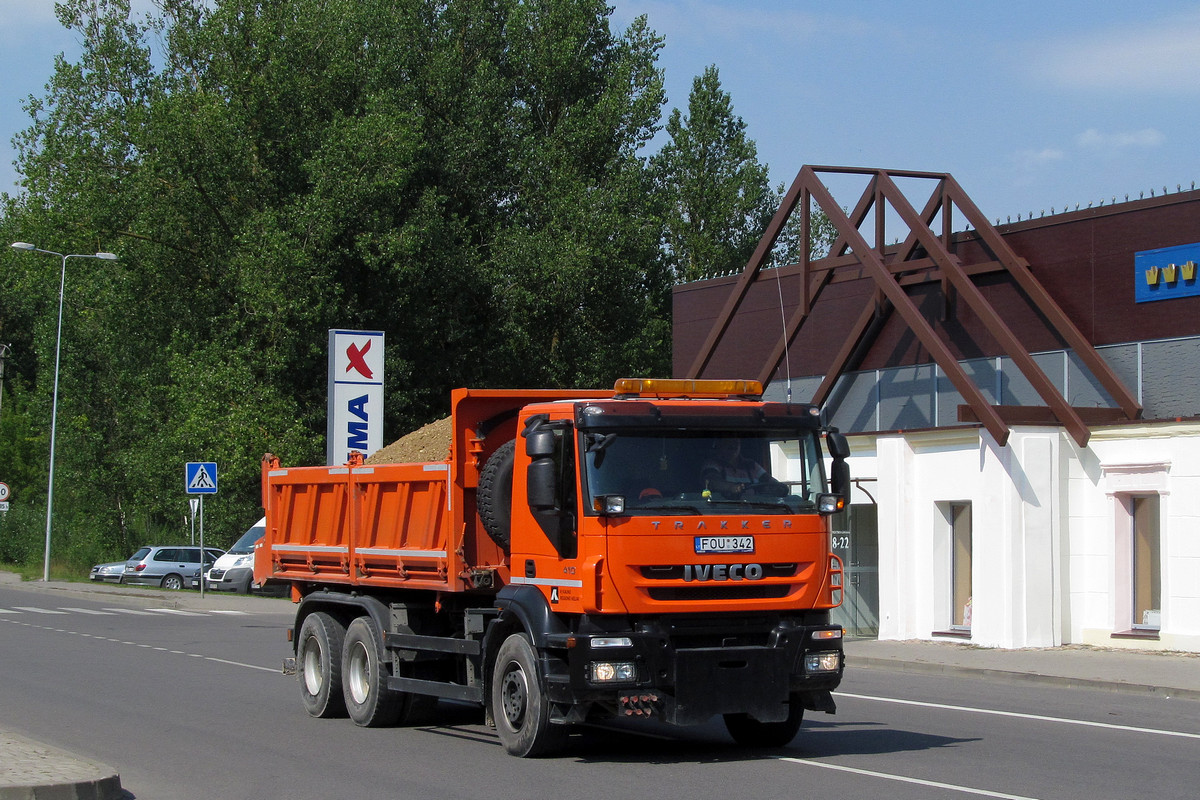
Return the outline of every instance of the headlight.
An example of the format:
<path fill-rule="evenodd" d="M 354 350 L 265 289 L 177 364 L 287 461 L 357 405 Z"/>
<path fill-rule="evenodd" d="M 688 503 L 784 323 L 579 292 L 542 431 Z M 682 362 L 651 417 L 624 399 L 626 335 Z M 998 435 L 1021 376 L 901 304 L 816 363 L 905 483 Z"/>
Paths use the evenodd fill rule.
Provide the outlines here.
<path fill-rule="evenodd" d="M 819 652 L 806 654 L 804 660 L 804 669 L 806 673 L 836 672 L 840 666 L 840 660 L 841 654 L 835 650 L 828 652 Z"/>
<path fill-rule="evenodd" d="M 591 662 L 588 666 L 588 680 L 593 683 L 630 683 L 637 680 L 637 668 L 634 662 Z"/>
<path fill-rule="evenodd" d="M 237 568 L 250 565 L 253 560 L 253 555 L 245 555 L 237 558 L 232 568 Z"/>

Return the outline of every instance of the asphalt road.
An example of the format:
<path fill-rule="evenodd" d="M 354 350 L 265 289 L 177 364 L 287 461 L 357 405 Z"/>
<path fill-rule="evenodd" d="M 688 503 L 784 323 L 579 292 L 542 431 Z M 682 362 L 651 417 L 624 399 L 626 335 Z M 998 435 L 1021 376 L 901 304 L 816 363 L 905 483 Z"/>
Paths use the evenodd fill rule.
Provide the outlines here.
<path fill-rule="evenodd" d="M 11 730 L 114 766 L 130 796 L 139 800 L 208 797 L 252 798 L 537 798 L 557 796 L 603 800 L 648 796 L 700 798 L 935 798 L 984 797 L 1065 800 L 1196 798 L 1200 781 L 1200 703 L 1139 695 L 1007 684 L 862 669 L 848 673 L 838 697 L 838 715 L 813 715 L 793 745 L 781 751 L 751 751 L 734 747 L 719 722 L 683 732 L 647 725 L 583 730 L 564 757 L 524 761 L 507 756 L 477 709 L 442 703 L 436 724 L 397 729 L 359 729 L 347 720 L 310 720 L 300 706 L 295 680 L 279 673 L 292 606 L 285 601 L 261 600 L 172 608 L 175 595 L 152 591 L 138 596 L 74 595 L 0 586 L 0 722 Z"/>

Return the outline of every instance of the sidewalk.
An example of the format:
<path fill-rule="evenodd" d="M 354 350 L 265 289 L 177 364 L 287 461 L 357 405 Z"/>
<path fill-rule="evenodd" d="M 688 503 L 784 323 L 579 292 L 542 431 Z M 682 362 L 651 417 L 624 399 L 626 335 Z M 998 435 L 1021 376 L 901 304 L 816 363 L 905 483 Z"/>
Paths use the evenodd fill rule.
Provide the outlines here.
<path fill-rule="evenodd" d="M 125 796 L 117 770 L 104 764 L 86 759 L 13 733 L 0 728 L 0 800 L 119 800 Z"/>
<path fill-rule="evenodd" d="M 1200 654 L 1192 653 L 1146 651 L 1073 645 L 1057 647 L 1007 650 L 977 647 L 967 643 L 915 640 L 885 641 L 869 639 L 846 639 L 845 646 L 847 672 L 862 667 L 951 675 L 955 674 L 1066 687 L 1152 694 L 1183 699 L 1200 700 Z"/>
<path fill-rule="evenodd" d="M 1200 701 L 1200 654 L 1139 651 L 1071 645 L 1045 649 L 997 650 L 957 642 L 891 641 L 852 638 L 845 641 L 846 670 L 875 669 L 967 676 L 1066 687 L 1149 694 Z M 121 788 L 120 779 L 113 768 L 0 729 L 0 800 L 118 800 L 126 795 Z M 132 587 L 56 582 L 29 582 L 18 586 L 33 591 L 67 594 L 104 592 L 159 605 L 169 602 L 176 607 L 233 609 L 250 608 L 289 611 L 289 600 L 207 593 L 202 599 L 198 592 L 146 593 Z M 10 575 L 0 572 L 0 582 L 17 589 Z"/>

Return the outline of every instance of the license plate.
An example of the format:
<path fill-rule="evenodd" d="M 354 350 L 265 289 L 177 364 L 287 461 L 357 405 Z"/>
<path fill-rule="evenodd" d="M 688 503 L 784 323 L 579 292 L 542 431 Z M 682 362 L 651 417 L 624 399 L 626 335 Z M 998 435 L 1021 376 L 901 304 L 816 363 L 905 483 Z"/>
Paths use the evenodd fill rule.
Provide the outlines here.
<path fill-rule="evenodd" d="M 751 553 L 755 552 L 754 536 L 697 536 L 694 540 L 696 554 L 717 553 Z"/>

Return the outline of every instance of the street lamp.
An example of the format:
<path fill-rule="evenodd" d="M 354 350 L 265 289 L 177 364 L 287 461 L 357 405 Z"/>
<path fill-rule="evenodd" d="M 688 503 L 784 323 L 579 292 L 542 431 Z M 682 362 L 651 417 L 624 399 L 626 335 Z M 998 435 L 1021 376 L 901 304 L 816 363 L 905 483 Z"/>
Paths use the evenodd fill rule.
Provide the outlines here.
<path fill-rule="evenodd" d="M 50 447 L 46 527 L 43 582 L 49 582 L 52 508 L 53 497 L 57 407 L 60 357 L 61 351 L 61 335 L 66 266 L 68 258 L 91 258 L 112 261 L 119 259 L 115 254 L 107 252 L 99 252 L 92 254 L 65 254 L 38 248 L 32 244 L 24 242 L 14 242 L 11 247 L 18 250 L 36 252 L 58 256 L 62 259 L 56 341 L 56 350 L 52 407 L 52 422 Z"/>

